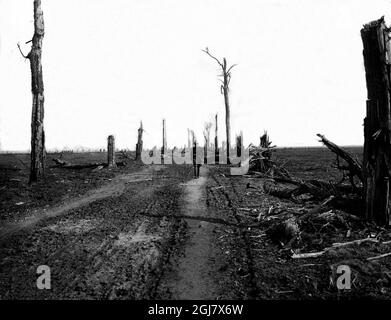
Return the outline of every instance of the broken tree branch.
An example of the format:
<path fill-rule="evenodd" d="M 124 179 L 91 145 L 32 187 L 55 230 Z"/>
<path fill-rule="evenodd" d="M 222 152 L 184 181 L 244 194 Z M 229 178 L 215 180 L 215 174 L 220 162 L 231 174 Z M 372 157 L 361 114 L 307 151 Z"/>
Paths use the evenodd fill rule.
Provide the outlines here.
<path fill-rule="evenodd" d="M 210 54 L 208 48 L 207 48 L 203 50 L 202 51 L 204 52 L 216 61 L 217 61 L 217 62 L 223 69 L 223 65 L 217 58 Z"/>
<path fill-rule="evenodd" d="M 364 179 L 361 164 L 349 154 L 349 153 L 342 149 L 334 143 L 328 140 L 324 135 L 318 134 L 317 135 L 321 140 L 322 143 L 331 151 L 336 154 L 347 162 L 350 174 L 348 175 L 352 176 L 350 177 L 357 176 L 362 183 L 364 183 Z"/>
<path fill-rule="evenodd" d="M 364 238 L 366 239 L 361 239 L 348 242 L 344 243 L 333 243 L 331 247 L 327 247 L 323 250 L 318 252 L 307 253 L 297 254 L 293 254 L 292 257 L 294 259 L 311 258 L 318 257 L 324 254 L 330 250 L 346 246 L 355 244 L 359 245 L 365 242 L 369 242 L 378 243 L 379 241 L 378 239 L 374 238 Z M 366 259 L 369 260 L 373 260 L 378 258 L 382 258 L 382 257 L 387 255 L 391 255 L 391 253 L 388 254 L 371 258 Z"/>
<path fill-rule="evenodd" d="M 22 51 L 19 43 L 17 43 L 17 48 L 18 46 L 19 51 L 23 57 L 23 58 L 28 59 L 29 58 L 29 54 L 27 55 L 25 55 Z"/>
<path fill-rule="evenodd" d="M 386 257 L 391 256 L 391 253 L 387 253 L 385 254 L 384 254 L 368 258 L 367 257 L 367 261 L 371 261 Z"/>

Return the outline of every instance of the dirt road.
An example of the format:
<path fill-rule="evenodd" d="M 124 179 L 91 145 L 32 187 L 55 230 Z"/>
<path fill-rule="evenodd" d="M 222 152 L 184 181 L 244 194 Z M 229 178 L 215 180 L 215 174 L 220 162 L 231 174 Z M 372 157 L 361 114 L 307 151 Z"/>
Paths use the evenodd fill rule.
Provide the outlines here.
<path fill-rule="evenodd" d="M 169 277 L 165 281 L 165 285 L 170 288 L 173 299 L 214 299 L 218 296 L 215 281 L 215 275 L 217 271 L 213 262 L 216 253 L 216 249 L 212 240 L 213 225 L 206 221 L 184 218 L 188 226 L 188 240 L 184 250 L 184 254 L 179 260 L 177 266 Z M 201 167 L 200 178 L 191 180 L 185 184 L 184 197 L 184 204 L 181 210 L 183 216 L 196 217 L 200 218 L 209 216 L 205 201 L 205 184 L 207 180 L 207 168 Z"/>
<path fill-rule="evenodd" d="M 19 221 L 3 224 L 0 230 L 0 299 L 148 299 L 152 298 L 189 299 L 216 299 L 221 295 L 217 273 L 222 274 L 219 249 L 215 244 L 215 232 L 224 220 L 214 215 L 206 204 L 207 196 L 208 168 L 202 168 L 200 179 L 192 178 L 192 168 L 187 166 L 148 166 L 137 172 L 119 174 L 105 185 L 55 207 L 43 208 Z M 37 290 L 37 268 L 41 265 L 49 266 L 51 273 L 51 290 Z"/>
<path fill-rule="evenodd" d="M 254 294 L 253 277 L 251 267 L 251 258 L 247 252 L 248 240 L 245 232 L 246 228 L 230 208 L 230 199 L 226 197 L 225 186 L 216 178 L 220 173 L 214 169 L 203 166 L 200 179 L 193 179 L 191 166 L 166 165 L 145 167 L 134 173 L 120 173 L 107 184 L 61 205 L 42 209 L 23 220 L 2 225 L 0 236 L 0 299 L 214 299 L 251 298 Z M 51 274 L 51 290 L 41 290 L 37 288 L 37 268 L 42 265 L 49 266 Z"/>
<path fill-rule="evenodd" d="M 61 206 L 47 209 L 29 217 L 24 221 L 3 225 L 0 244 L 0 299 L 6 299 L 146 299 L 154 297 L 167 260 L 173 254 L 185 233 L 185 225 L 182 220 L 175 217 L 182 200 L 182 184 L 191 178 L 189 167 L 161 166 L 150 166 L 136 173 L 119 175 L 106 185 L 79 198 L 72 200 Z M 39 265 L 48 265 L 51 271 L 51 290 L 38 290 L 36 285 L 37 269 Z"/>

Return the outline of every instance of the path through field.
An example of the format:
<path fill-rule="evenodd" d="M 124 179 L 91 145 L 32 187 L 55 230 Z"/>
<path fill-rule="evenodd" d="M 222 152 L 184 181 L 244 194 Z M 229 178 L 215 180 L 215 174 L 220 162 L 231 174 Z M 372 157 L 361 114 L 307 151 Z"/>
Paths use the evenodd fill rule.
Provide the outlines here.
<path fill-rule="evenodd" d="M 185 218 L 188 226 L 188 230 L 189 238 L 183 255 L 174 271 L 174 275 L 168 280 L 167 286 L 170 288 L 173 299 L 216 299 L 217 293 L 215 282 L 215 273 L 213 261 L 214 253 L 214 248 L 212 238 L 212 233 L 213 227 L 209 222 Z M 184 205 L 181 210 L 183 216 L 196 217 L 207 217 L 208 213 L 205 202 L 205 195 L 204 188 L 207 178 L 207 169 L 201 167 L 200 178 L 191 180 L 185 184 L 185 191 Z"/>

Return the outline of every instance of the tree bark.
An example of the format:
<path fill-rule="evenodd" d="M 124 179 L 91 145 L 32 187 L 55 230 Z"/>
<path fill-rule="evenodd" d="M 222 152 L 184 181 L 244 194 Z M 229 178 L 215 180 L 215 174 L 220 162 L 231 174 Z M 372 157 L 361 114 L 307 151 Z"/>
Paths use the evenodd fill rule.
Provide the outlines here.
<path fill-rule="evenodd" d="M 391 143 L 390 84 L 390 57 L 391 52 L 389 38 L 389 32 L 383 18 L 365 25 L 361 31 L 361 35 L 364 48 L 363 52 L 366 77 L 366 81 L 368 94 L 366 118 L 364 120 L 364 137 L 365 135 L 363 168 L 364 174 L 364 196 L 366 205 L 365 214 L 365 219 L 375 220 L 378 224 L 390 225 L 390 202 L 389 204 L 390 192 L 389 181 L 391 174 Z"/>
<path fill-rule="evenodd" d="M 41 61 L 42 51 L 42 44 L 44 36 L 44 24 L 43 13 L 41 7 L 41 0 L 34 0 L 34 33 L 32 41 L 32 47 L 30 52 L 26 57 L 30 62 L 32 85 L 32 94 L 33 98 L 32 109 L 31 132 L 31 156 L 30 179 L 30 183 L 38 181 L 44 175 L 45 159 L 45 137 L 43 121 L 44 121 L 44 91 L 42 67 Z"/>

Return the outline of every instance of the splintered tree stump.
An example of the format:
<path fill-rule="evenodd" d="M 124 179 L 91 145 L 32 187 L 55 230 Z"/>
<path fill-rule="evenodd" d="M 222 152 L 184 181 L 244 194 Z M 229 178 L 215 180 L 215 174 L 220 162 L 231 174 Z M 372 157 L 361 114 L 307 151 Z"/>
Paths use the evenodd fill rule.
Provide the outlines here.
<path fill-rule="evenodd" d="M 108 155 L 108 167 L 114 167 L 116 166 L 115 159 L 115 140 L 113 135 L 109 135 L 111 136 L 108 136 L 108 145 L 107 149 Z"/>
<path fill-rule="evenodd" d="M 390 225 L 390 189 L 389 185 L 391 165 L 391 143 L 390 84 L 390 63 L 391 55 L 389 33 L 383 18 L 365 25 L 361 31 L 361 35 L 364 49 L 363 51 L 368 98 L 366 112 L 366 117 L 364 120 L 364 138 L 365 136 L 364 148 L 363 169 L 365 178 L 364 183 L 365 190 L 364 195 L 366 205 L 365 212 L 365 219 L 374 220 L 378 223 L 384 225 Z"/>
<path fill-rule="evenodd" d="M 141 160 L 141 155 L 143 148 L 143 142 L 142 138 L 143 132 L 143 125 L 141 121 L 138 131 L 138 141 L 136 145 L 136 158 L 134 159 L 138 160 L 136 161 Z"/>
<path fill-rule="evenodd" d="M 240 135 L 236 136 L 236 150 L 237 148 L 236 152 L 238 157 L 241 157 L 242 155 L 243 138 L 243 134 L 241 131 Z"/>

